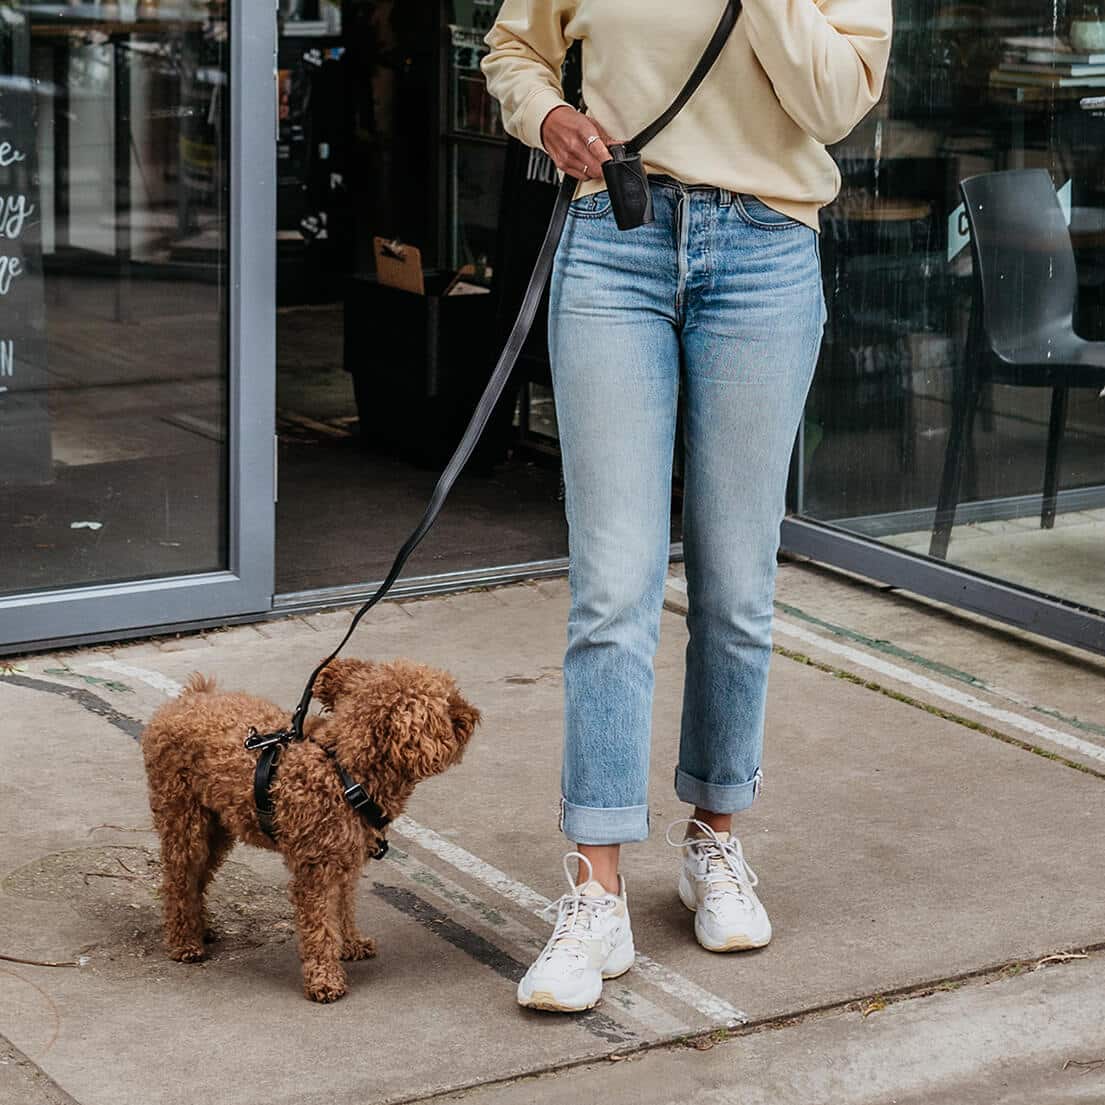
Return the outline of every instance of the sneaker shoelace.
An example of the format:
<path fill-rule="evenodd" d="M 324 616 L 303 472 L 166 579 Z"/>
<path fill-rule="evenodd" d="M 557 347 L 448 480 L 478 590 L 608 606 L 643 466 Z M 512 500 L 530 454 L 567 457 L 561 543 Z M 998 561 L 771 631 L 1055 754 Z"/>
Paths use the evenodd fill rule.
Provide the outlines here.
<path fill-rule="evenodd" d="M 705 880 L 707 888 L 704 904 L 730 891 L 735 892 L 742 903 L 749 906 L 753 903 L 746 892 L 757 885 L 758 877 L 745 859 L 740 841 L 731 835 L 728 840 L 722 840 L 712 828 L 695 818 L 686 818 L 675 821 L 667 828 L 666 839 L 668 844 L 680 848 L 688 848 L 698 856 L 704 856 L 706 860 Z M 678 840 L 671 840 L 671 831 L 682 825 L 696 827 L 701 835 Z"/>
<path fill-rule="evenodd" d="M 609 895 L 603 897 L 582 895 L 581 890 L 593 879 L 593 869 L 588 859 L 579 852 L 568 852 L 563 859 L 564 873 L 572 890 L 547 906 L 542 912 L 546 920 L 555 920 L 554 930 L 541 956 L 547 961 L 557 956 L 582 961 L 588 958 L 584 942 L 591 936 L 592 921 L 600 914 L 614 907 Z M 587 877 L 578 886 L 570 871 L 568 860 L 577 859 L 581 866 L 586 865 Z"/>

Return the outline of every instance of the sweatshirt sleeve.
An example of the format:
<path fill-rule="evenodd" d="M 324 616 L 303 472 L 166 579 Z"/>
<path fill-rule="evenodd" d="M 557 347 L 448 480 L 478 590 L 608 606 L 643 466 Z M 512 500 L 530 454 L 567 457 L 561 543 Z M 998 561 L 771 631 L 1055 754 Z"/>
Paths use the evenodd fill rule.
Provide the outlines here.
<path fill-rule="evenodd" d="M 845 138 L 879 100 L 889 59 L 892 18 L 890 0 L 743 0 L 743 17 L 750 44 L 773 86 L 782 108 L 808 134 L 826 146 Z"/>
<path fill-rule="evenodd" d="M 542 149 L 540 127 L 549 111 L 568 102 L 562 97 L 561 68 L 569 43 L 563 30 L 574 12 L 577 0 L 505 0 L 496 20 L 482 40 L 491 48 L 480 63 L 490 95 L 500 103 L 505 132 L 529 146 Z"/>

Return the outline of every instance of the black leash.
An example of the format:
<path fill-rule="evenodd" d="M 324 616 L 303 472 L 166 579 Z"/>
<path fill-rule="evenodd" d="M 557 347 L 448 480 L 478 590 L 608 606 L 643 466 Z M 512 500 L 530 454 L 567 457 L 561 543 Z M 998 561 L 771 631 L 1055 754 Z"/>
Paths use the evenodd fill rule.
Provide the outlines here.
<path fill-rule="evenodd" d="M 465 464 L 470 458 L 504 388 L 533 323 L 566 218 L 568 209 L 577 181 L 566 175 L 558 192 L 549 226 L 517 317 L 498 362 L 457 449 L 440 476 L 420 522 L 401 547 L 383 583 L 357 611 L 343 637 L 329 655 L 312 671 L 287 728 L 264 734 L 251 730 L 245 741 L 246 750 L 261 750 L 254 772 L 254 800 L 261 829 L 272 839 L 277 838 L 271 789 L 281 752 L 290 743 L 304 740 L 303 726 L 313 697 L 313 687 L 323 669 L 339 655 L 366 613 L 384 597 L 399 575 L 405 563 L 432 526 Z M 378 804 L 337 764 L 347 802 L 375 829 L 382 831 L 388 822 Z M 377 853 L 377 859 L 387 850 L 386 838 Z"/>
<path fill-rule="evenodd" d="M 292 739 L 302 739 L 302 729 L 313 695 L 313 686 L 323 669 L 339 655 L 366 613 L 382 599 L 399 576 L 407 560 L 431 528 L 463 468 L 470 458 L 503 391 L 531 328 L 547 281 L 577 181 L 566 175 L 559 189 L 549 224 L 517 317 L 491 377 L 457 448 L 439 478 L 421 520 L 400 549 L 386 577 L 375 593 L 359 608 L 346 632 L 334 650 L 316 666 L 309 678 L 291 720 Z"/>
<path fill-rule="evenodd" d="M 386 595 L 400 574 L 406 562 L 433 525 L 459 475 L 470 458 L 503 391 L 532 326 L 567 218 L 568 208 L 579 181 L 565 173 L 557 194 L 549 224 L 516 318 L 499 359 L 458 446 L 440 476 L 419 523 L 401 547 L 385 579 L 371 597 L 356 612 L 345 634 L 330 654 L 316 666 L 307 681 L 288 728 L 265 735 L 251 731 L 244 744 L 248 750 L 263 750 L 255 771 L 254 796 L 262 829 L 271 837 L 276 838 L 269 790 L 281 748 L 291 742 L 304 740 L 303 726 L 313 697 L 313 688 L 322 670 L 340 654 L 366 613 Z M 707 47 L 688 80 L 665 112 L 622 145 L 629 151 L 637 152 L 674 118 L 709 71 L 728 38 L 740 12 L 741 0 L 729 0 Z M 358 812 L 366 814 L 363 804 Z"/>

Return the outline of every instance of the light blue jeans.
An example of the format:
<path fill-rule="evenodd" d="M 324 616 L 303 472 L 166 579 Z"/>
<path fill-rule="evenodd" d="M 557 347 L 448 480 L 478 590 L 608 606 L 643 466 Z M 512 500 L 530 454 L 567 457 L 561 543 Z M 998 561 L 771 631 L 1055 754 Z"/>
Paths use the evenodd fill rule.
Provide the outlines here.
<path fill-rule="evenodd" d="M 683 547 L 688 590 L 688 640 L 675 792 L 681 800 L 718 813 L 736 812 L 750 806 L 759 790 L 776 562 L 790 456 L 819 350 L 825 318 L 817 232 L 747 195 L 652 175 L 655 222 L 629 231 L 617 230 L 606 190 L 573 201 L 554 264 L 550 288 L 549 345 L 566 492 L 571 600 L 564 665 L 565 717 L 560 828 L 575 843 L 602 845 L 644 840 L 649 829 L 647 797 L 654 671 L 669 550 L 672 465 L 678 402 L 683 401 Z"/>

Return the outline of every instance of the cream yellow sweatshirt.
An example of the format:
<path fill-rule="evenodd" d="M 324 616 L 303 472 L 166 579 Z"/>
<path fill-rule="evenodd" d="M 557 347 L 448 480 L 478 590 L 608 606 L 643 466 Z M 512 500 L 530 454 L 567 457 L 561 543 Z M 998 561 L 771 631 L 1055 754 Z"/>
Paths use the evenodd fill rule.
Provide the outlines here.
<path fill-rule="evenodd" d="M 676 118 L 641 151 L 646 172 L 663 172 L 687 183 L 706 183 L 753 196 L 818 230 L 818 210 L 837 196 L 841 175 L 825 147 L 845 137 L 879 99 L 888 61 L 892 23 L 891 0 L 745 0 L 739 20 L 711 71 Z M 583 96 L 588 112 L 614 139 L 628 139 L 662 112 L 674 98 L 701 55 L 725 7 L 721 0 L 507 0 L 483 41 L 491 48 L 480 63 L 491 95 L 501 103 L 505 131 L 531 147 L 541 148 L 540 127 L 548 111 L 565 103 L 559 72 L 570 41 L 582 38 Z M 605 188 L 602 178 L 580 181 L 576 197 Z"/>

